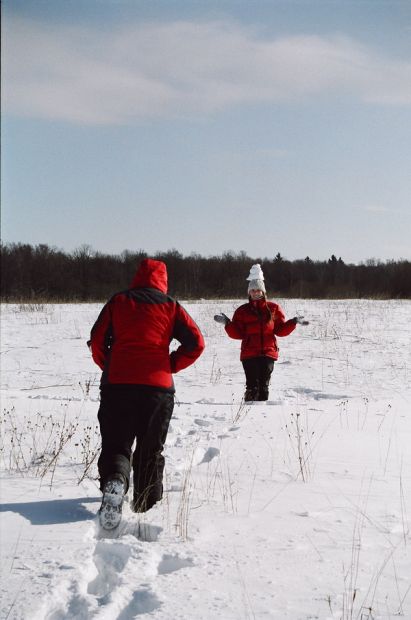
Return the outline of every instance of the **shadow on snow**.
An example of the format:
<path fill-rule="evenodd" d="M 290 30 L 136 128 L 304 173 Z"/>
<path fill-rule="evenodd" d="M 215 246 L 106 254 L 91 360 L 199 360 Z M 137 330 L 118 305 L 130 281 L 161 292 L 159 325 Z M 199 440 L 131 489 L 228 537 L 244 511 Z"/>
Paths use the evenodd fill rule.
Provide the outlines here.
<path fill-rule="evenodd" d="M 95 513 L 87 509 L 83 504 L 88 503 L 100 503 L 101 498 L 72 498 L 74 499 L 48 500 L 33 502 L 0 504 L 0 512 L 16 512 L 28 520 L 34 525 L 46 525 L 84 521 L 88 520 L 95 517 Z"/>

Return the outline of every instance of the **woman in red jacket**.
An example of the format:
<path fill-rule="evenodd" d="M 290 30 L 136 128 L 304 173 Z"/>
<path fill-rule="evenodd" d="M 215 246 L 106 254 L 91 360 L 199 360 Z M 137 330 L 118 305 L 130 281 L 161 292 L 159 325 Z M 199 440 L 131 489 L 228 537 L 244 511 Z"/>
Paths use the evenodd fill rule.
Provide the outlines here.
<path fill-rule="evenodd" d="M 226 332 L 231 338 L 242 340 L 240 358 L 242 362 L 246 378 L 245 401 L 267 401 L 269 394 L 269 385 L 272 372 L 279 353 L 276 336 L 288 336 L 295 328 L 297 323 L 308 324 L 302 317 L 295 317 L 286 321 L 284 313 L 279 305 L 267 300 L 263 272 L 259 264 L 255 264 L 251 268 L 248 278 L 248 288 L 249 302 L 236 309 L 231 321 L 226 315 L 222 314 L 213 317 L 216 321 L 224 324 Z"/>
<path fill-rule="evenodd" d="M 145 258 L 141 263 L 130 288 L 113 296 L 103 308 L 92 329 L 89 343 L 94 361 L 102 369 L 100 406 L 98 415 L 102 440 L 102 447 L 98 465 L 103 500 L 100 512 L 100 522 L 107 530 L 116 527 L 120 521 L 122 500 L 128 489 L 132 460 L 134 493 L 131 507 L 136 512 L 145 512 L 162 498 L 164 459 L 162 453 L 174 404 L 174 385 L 172 375 L 194 363 L 204 350 L 204 339 L 198 327 L 181 305 L 167 294 L 167 269 L 163 262 Z M 181 344 L 174 352 L 169 352 L 170 343 L 174 338 Z M 136 439 L 136 446 L 133 453 L 132 447 Z"/>

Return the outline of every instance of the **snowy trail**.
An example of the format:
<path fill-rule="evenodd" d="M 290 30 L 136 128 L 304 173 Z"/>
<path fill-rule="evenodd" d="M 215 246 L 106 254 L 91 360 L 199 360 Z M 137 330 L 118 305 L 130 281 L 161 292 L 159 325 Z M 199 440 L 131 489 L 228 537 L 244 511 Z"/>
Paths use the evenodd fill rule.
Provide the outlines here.
<path fill-rule="evenodd" d="M 269 402 L 245 406 L 241 404 L 243 373 L 238 358 L 238 344 L 227 339 L 211 317 L 221 310 L 230 315 L 237 302 L 185 304 L 206 335 L 207 349 L 195 367 L 176 376 L 176 405 L 166 446 L 165 499 L 145 515 L 134 515 L 126 503 L 123 521 L 116 533 L 101 532 L 96 519 L 100 499 L 93 456 L 97 454 L 99 437 L 96 421 L 99 376 L 84 344 L 100 306 L 46 306 L 33 311 L 15 306 L 2 307 L 1 515 L 0 522 L 2 574 L 0 619 L 40 620 L 134 618 L 209 620 L 213 617 L 233 620 L 253 618 L 287 620 L 370 618 L 381 620 L 398 616 L 411 619 L 411 389 L 410 384 L 411 306 L 410 302 L 322 302 L 291 300 L 283 303 L 289 315 L 301 313 L 311 318 L 310 326 L 281 341 L 281 358 L 275 368 Z M 53 462 L 54 439 L 64 443 Z"/>
<path fill-rule="evenodd" d="M 180 557 L 177 553 L 160 553 L 158 549 L 151 550 L 145 537 L 154 541 L 160 531 L 149 527 L 141 528 L 137 536 L 127 531 L 137 527 L 128 528 L 126 523 L 117 534 L 117 538 L 108 539 L 95 536 L 94 530 L 90 530 L 91 537 L 87 556 L 83 560 L 81 568 L 65 583 L 60 583 L 60 592 L 56 605 L 54 593 L 40 611 L 37 617 L 54 619 L 73 618 L 129 618 L 152 612 L 161 606 L 161 601 L 156 594 L 156 578 L 160 575 L 171 573 L 192 564 L 190 559 Z"/>

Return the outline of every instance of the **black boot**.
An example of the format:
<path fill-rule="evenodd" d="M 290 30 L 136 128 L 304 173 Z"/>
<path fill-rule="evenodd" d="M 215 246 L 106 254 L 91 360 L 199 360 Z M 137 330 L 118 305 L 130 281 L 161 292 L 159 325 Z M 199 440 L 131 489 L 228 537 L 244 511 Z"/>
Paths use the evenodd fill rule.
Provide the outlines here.
<path fill-rule="evenodd" d="M 267 401 L 269 396 L 269 389 L 265 387 L 261 387 L 259 391 L 257 400 L 260 401 Z"/>
<path fill-rule="evenodd" d="M 133 512 L 140 513 L 146 512 L 153 507 L 156 503 L 162 499 L 163 491 L 163 484 L 157 488 L 149 488 L 141 493 L 134 489 L 133 494 L 133 498 L 131 502 L 130 506 Z"/>
<path fill-rule="evenodd" d="M 244 401 L 247 402 L 258 400 L 258 388 L 247 388 L 244 395 Z"/>
<path fill-rule="evenodd" d="M 125 484 L 122 475 L 110 477 L 104 484 L 102 503 L 99 512 L 99 518 L 100 524 L 104 529 L 109 530 L 116 528 L 120 524 L 122 513 L 122 507 L 125 491 Z"/>

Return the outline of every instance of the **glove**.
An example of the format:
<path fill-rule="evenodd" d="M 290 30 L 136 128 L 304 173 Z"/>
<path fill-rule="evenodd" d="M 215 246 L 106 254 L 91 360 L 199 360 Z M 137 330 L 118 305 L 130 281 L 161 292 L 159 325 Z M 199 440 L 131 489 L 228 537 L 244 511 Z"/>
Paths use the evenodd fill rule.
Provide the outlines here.
<path fill-rule="evenodd" d="M 304 316 L 297 316 L 292 319 L 292 320 L 295 324 L 299 324 L 304 325 L 304 326 L 309 325 L 309 321 L 305 320 L 303 320 L 304 318 Z"/>
<path fill-rule="evenodd" d="M 214 316 L 214 320 L 219 323 L 226 325 L 230 322 L 230 319 L 223 313 L 222 313 Z"/>

